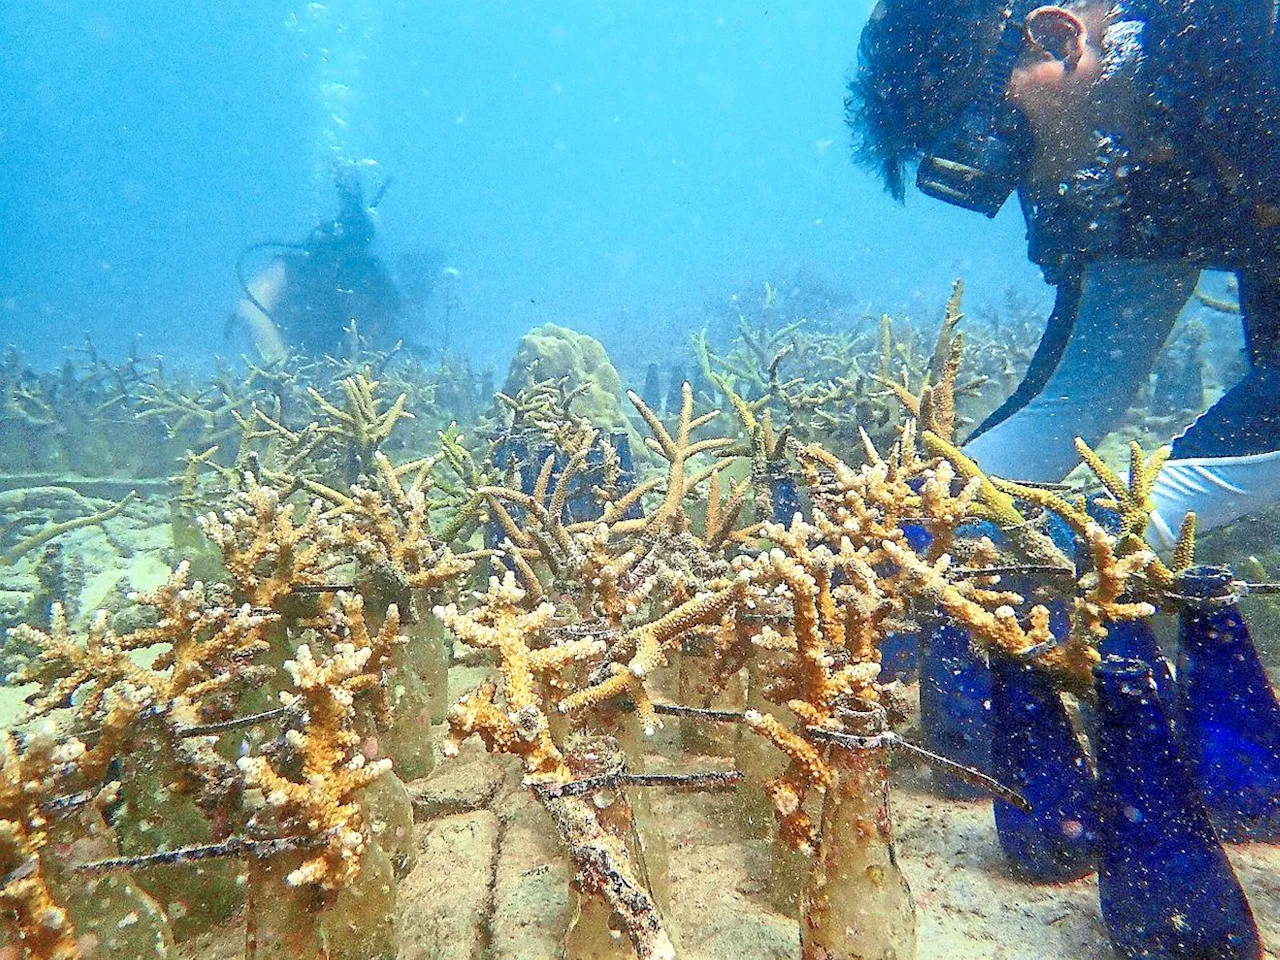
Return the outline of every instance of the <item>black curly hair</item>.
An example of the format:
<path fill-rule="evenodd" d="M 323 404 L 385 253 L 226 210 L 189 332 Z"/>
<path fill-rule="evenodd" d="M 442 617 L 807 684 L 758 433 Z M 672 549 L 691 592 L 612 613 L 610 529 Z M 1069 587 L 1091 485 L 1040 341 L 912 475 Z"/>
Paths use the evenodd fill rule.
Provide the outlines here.
<path fill-rule="evenodd" d="M 856 161 L 879 174 L 890 194 L 900 201 L 905 197 L 905 169 L 910 162 L 918 160 L 939 130 L 974 98 L 986 61 L 996 44 L 1005 0 L 879 0 L 860 38 L 857 71 L 849 81 L 845 104 L 847 121 L 854 132 Z"/>

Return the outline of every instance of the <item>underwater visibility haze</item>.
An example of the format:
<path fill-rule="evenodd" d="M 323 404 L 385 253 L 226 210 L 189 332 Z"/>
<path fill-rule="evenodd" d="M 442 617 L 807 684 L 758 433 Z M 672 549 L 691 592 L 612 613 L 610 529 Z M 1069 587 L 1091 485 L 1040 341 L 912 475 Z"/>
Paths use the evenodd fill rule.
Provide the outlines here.
<path fill-rule="evenodd" d="M 893 0 L 789 4 L 483 0 L 171 3 L 28 0 L 0 17 L 0 333 L 0 960 L 669 960 L 1260 960 L 1280 952 L 1280 313 L 1280 42 L 1274 5 L 1262 0 Z"/>

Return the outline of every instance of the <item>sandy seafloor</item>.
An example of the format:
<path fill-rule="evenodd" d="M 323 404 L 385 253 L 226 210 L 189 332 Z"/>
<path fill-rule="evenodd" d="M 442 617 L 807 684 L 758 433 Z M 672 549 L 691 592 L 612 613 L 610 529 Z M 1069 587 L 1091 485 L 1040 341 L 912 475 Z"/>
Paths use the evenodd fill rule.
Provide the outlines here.
<path fill-rule="evenodd" d="M 473 740 L 456 759 L 442 762 L 428 779 L 409 785 L 415 802 L 418 863 L 399 886 L 403 960 L 553 960 L 570 915 L 569 870 L 548 818 L 519 781 L 519 769 L 507 758 L 487 757 Z M 1062 885 L 1034 885 L 1012 878 L 997 842 L 990 801 L 960 802 L 941 800 L 928 792 L 927 778 L 910 769 L 896 772 L 893 802 L 899 859 L 913 891 L 918 913 L 918 960 L 1112 960 L 1109 947 L 1099 910 L 1096 877 Z M 693 794 L 651 789 L 654 818 L 670 847 L 671 914 L 685 960 L 792 960 L 800 956 L 797 920 L 775 912 L 766 901 L 771 849 L 767 840 L 744 840 L 736 828 L 735 800 L 731 793 Z M 1249 895 L 1270 959 L 1280 955 L 1280 846 L 1254 844 L 1229 846 L 1230 857 Z M 239 958 L 242 947 L 237 930 L 189 944 L 185 952 L 191 958 Z M 728 760 L 683 754 L 681 769 L 724 767 Z M 652 769 L 670 766 L 659 758 Z"/>
<path fill-rule="evenodd" d="M 520 771 L 511 758 L 486 756 L 473 738 L 456 759 L 439 761 L 431 777 L 409 785 L 415 802 L 417 863 L 399 886 L 403 960 L 553 960 L 570 915 L 569 868 L 545 813 L 520 782 Z M 1106 960 L 1114 956 L 1107 945 L 1094 876 L 1065 885 L 1032 885 L 1012 877 L 998 845 L 989 801 L 957 802 L 939 799 L 928 791 L 928 774 L 907 767 L 896 771 L 892 797 L 899 859 L 913 891 L 918 911 L 919 960 Z M 799 957 L 797 920 L 773 911 L 768 902 L 770 841 L 743 838 L 732 793 L 690 793 L 650 789 L 654 818 L 670 848 L 670 915 L 685 960 L 788 960 Z M 148 589 L 163 581 L 169 570 L 168 530 L 154 509 L 140 505 L 117 521 L 110 540 L 94 528 L 65 537 L 67 551 L 85 557 L 87 573 L 81 608 L 92 609 L 129 588 Z M 1271 958 L 1280 958 L 1280 845 L 1229 846 L 1229 854 L 1246 889 Z M 182 946 L 185 957 L 237 960 L 243 955 L 243 931 L 231 925 Z M 450 693 L 456 696 L 479 680 L 483 669 L 457 666 L 450 673 Z M 6 573 L 0 591 L 19 594 L 33 583 L 21 564 Z M 729 760 L 680 753 L 680 770 L 724 768 Z M 0 722 L 11 722 L 19 706 L 19 691 L 0 687 Z M 657 739 L 669 742 L 650 763 L 652 769 L 673 768 L 672 725 Z M 118 553 L 121 541 L 129 543 L 129 556 Z"/>

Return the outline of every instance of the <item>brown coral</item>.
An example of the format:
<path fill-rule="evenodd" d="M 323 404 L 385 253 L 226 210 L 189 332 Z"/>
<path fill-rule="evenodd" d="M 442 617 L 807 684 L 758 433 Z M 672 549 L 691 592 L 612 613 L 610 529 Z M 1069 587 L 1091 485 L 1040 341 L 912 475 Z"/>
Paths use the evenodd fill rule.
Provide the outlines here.
<path fill-rule="evenodd" d="M 606 647 L 597 639 L 569 640 L 533 650 L 530 644 L 546 631 L 554 610 L 546 603 L 529 612 L 520 608 L 527 595 L 510 571 L 500 580 L 494 576 L 478 608 L 461 614 L 454 605 L 437 608 L 437 614 L 467 644 L 495 652 L 497 681 L 489 680 L 460 700 L 449 713 L 450 737 L 445 754 L 455 754 L 460 741 L 473 734 L 480 736 L 490 750 L 520 757 L 527 782 L 550 814 L 577 868 L 576 883 L 584 893 L 603 898 L 619 918 L 638 957 L 659 960 L 675 957 L 674 949 L 656 907 L 622 841 L 603 826 L 590 798 L 559 791 L 573 779 L 572 767 L 551 734 L 543 691 L 548 688 L 540 681 L 580 661 L 599 657 Z"/>
<path fill-rule="evenodd" d="M 40 859 L 41 850 L 48 842 L 48 820 L 40 806 L 54 794 L 59 769 L 74 765 L 85 749 L 77 740 L 58 745 L 46 732 L 28 738 L 26 749 L 21 752 L 12 732 L 0 732 L 0 876 L 5 877 L 0 890 L 0 916 L 8 923 L 11 936 L 33 960 L 79 960 L 81 955 L 72 921 L 48 889 Z"/>
<path fill-rule="evenodd" d="M 247 784 L 262 791 L 280 829 L 288 835 L 319 838 L 321 849 L 288 874 L 287 881 L 291 886 L 318 885 L 322 890 L 334 891 L 350 883 L 359 872 L 361 857 L 369 840 L 369 827 L 355 795 L 392 768 L 389 760 L 367 761 L 357 747 L 361 739 L 353 728 L 355 696 L 379 681 L 367 668 L 374 650 L 349 643 L 338 643 L 332 655 L 317 660 L 307 644 L 300 646 L 294 659 L 284 664 L 297 690 L 280 695 L 283 705 L 302 712 L 301 726 L 286 733 L 287 744 L 301 757 L 301 774 L 297 780 L 284 775 L 266 756 L 242 756 L 238 764 Z"/>

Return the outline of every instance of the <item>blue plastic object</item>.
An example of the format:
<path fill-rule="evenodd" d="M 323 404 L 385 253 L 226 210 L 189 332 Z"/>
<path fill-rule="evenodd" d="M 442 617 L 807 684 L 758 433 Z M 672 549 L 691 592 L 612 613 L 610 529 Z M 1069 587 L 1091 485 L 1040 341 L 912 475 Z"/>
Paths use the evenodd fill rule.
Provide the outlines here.
<path fill-rule="evenodd" d="M 768 483 L 771 505 L 771 519 L 776 523 L 789 526 L 795 514 L 801 511 L 799 490 L 795 479 L 780 468 L 771 471 Z"/>
<path fill-rule="evenodd" d="M 927 551 L 933 539 L 931 535 L 921 524 L 903 523 L 901 527 L 908 546 L 915 552 L 922 555 Z"/>
<path fill-rule="evenodd" d="M 611 436 L 611 442 L 618 456 L 620 472 L 618 479 L 619 494 L 626 493 L 636 486 L 637 478 L 629 436 L 625 431 L 616 431 Z M 639 519 L 643 516 L 641 504 L 637 501 L 626 510 L 622 518 L 628 520 Z"/>
<path fill-rule="evenodd" d="M 1150 668 L 1161 700 L 1167 710 L 1171 710 L 1176 699 L 1176 688 L 1171 664 L 1162 652 L 1150 622 L 1145 619 L 1123 621 L 1108 621 L 1106 625 L 1108 634 L 1097 646 L 1101 656 L 1113 656 L 1141 661 Z"/>
<path fill-rule="evenodd" d="M 946 621 L 934 620 L 928 623 L 921 650 L 920 717 L 926 746 L 937 753 L 985 772 L 989 771 L 991 755 L 990 707 L 991 677 L 987 664 L 971 651 L 969 631 Z M 939 774 L 934 781 L 938 791 L 946 796 L 975 799 L 986 795 L 976 787 L 945 774 Z"/>
<path fill-rule="evenodd" d="M 1051 677 L 1040 668 L 996 651 L 990 656 L 992 717 L 991 776 L 1020 793 L 1034 808 L 1028 813 L 998 798 L 993 803 L 999 841 L 1015 872 L 1031 880 L 1062 882 L 1085 876 L 1095 870 L 1095 839 L 1092 808 L 1096 787 L 1094 775 Z"/>
<path fill-rule="evenodd" d="M 660 384 L 660 373 L 658 363 L 648 363 L 644 383 L 640 395 L 644 403 L 655 413 L 660 413 L 662 408 L 662 396 Z"/>
<path fill-rule="evenodd" d="M 522 489 L 526 484 L 524 478 L 528 456 L 528 443 L 524 438 L 507 436 L 500 439 L 494 447 L 494 463 L 505 473 L 512 464 L 516 464 L 521 475 L 520 482 Z M 501 545 L 506 536 L 506 532 L 500 522 L 491 518 L 484 526 L 484 541 L 486 549 L 494 549 Z M 513 505 L 507 505 L 508 511 L 516 522 L 520 523 L 523 518 L 523 509 Z"/>
<path fill-rule="evenodd" d="M 595 489 L 602 481 L 602 468 L 604 461 L 604 449 L 597 445 L 588 450 L 583 468 L 571 481 L 565 507 L 564 522 L 569 523 L 589 521 L 599 519 L 603 513 L 603 508 L 595 493 Z"/>
<path fill-rule="evenodd" d="M 905 683 L 913 682 L 918 675 L 920 638 L 917 632 L 890 632 L 880 644 L 881 662 L 881 672 L 878 679 L 882 684 L 900 680 Z"/>
<path fill-rule="evenodd" d="M 1101 909 L 1114 948 L 1127 960 L 1257 960 L 1262 956 L 1258 932 L 1247 899 L 1216 836 L 1207 811 L 1174 742 L 1170 723 L 1159 701 L 1148 667 L 1138 661 L 1107 657 L 1094 670 L 1099 704 L 1097 821 Z"/>
<path fill-rule="evenodd" d="M 1226 839 L 1280 840 L 1280 708 L 1232 591 L 1232 576 L 1227 568 L 1200 566 L 1183 572 L 1180 589 L 1185 598 L 1181 615 L 1176 722 L 1183 749 L 1216 824 Z"/>

